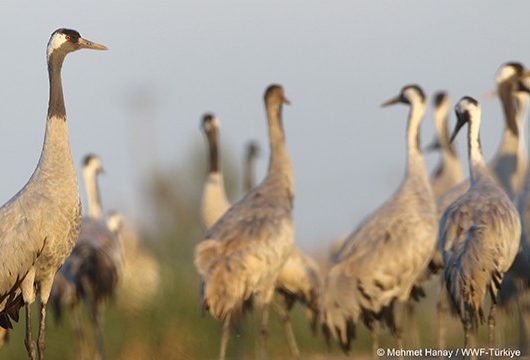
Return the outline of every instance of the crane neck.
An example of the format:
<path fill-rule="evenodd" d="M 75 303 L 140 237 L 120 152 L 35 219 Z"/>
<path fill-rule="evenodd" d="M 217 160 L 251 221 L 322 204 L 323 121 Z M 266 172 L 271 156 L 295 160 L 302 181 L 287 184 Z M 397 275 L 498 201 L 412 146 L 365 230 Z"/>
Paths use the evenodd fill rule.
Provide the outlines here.
<path fill-rule="evenodd" d="M 271 152 L 269 165 L 268 178 L 279 176 L 286 181 L 285 185 L 286 185 L 290 193 L 294 194 L 294 185 L 291 161 L 285 145 L 285 136 L 283 128 L 282 118 L 281 114 L 282 110 L 282 104 L 273 104 L 267 103 L 266 108 Z"/>
<path fill-rule="evenodd" d="M 440 145 L 442 149 L 442 156 L 444 160 L 449 157 L 456 158 L 456 153 L 455 149 L 453 145 L 450 141 L 450 136 L 449 132 L 448 123 L 449 115 L 447 111 L 443 111 L 437 110 L 434 115 L 435 119 L 435 124 L 438 136 L 438 140 Z"/>
<path fill-rule="evenodd" d="M 68 134 L 68 125 L 66 119 L 66 113 L 63 94 L 61 76 L 61 70 L 65 55 L 60 53 L 52 52 L 48 57 L 49 87 L 49 102 L 44 143 L 38 165 L 34 175 L 41 177 L 43 182 L 55 181 L 59 178 L 70 180 L 77 185 L 77 179 L 70 149 Z"/>
<path fill-rule="evenodd" d="M 63 93 L 61 75 L 62 66 L 65 58 L 65 54 L 56 52 L 52 52 L 48 58 L 49 86 L 50 89 L 48 111 L 48 119 L 58 118 L 66 120 L 66 112 Z"/>
<path fill-rule="evenodd" d="M 407 129 L 407 163 L 408 173 L 411 174 L 418 172 L 419 168 L 426 172 L 422 153 L 420 147 L 420 128 L 421 122 L 424 116 L 426 107 L 424 103 L 418 101 L 411 104 L 410 110 L 408 118 Z"/>
<path fill-rule="evenodd" d="M 479 129 L 480 131 L 480 115 L 470 114 L 470 118 L 468 126 L 468 152 L 470 171 L 470 176 L 472 184 L 477 181 L 477 180 L 488 173 L 485 163 L 481 147 Z"/>
<path fill-rule="evenodd" d="M 218 129 L 215 127 L 208 131 L 206 135 L 207 137 L 209 149 L 209 173 L 216 173 L 220 171 L 219 151 L 218 146 Z"/>
<path fill-rule="evenodd" d="M 99 187 L 98 187 L 96 170 L 90 167 L 84 167 L 83 170 L 83 175 L 87 197 L 88 207 L 88 214 L 90 218 L 98 219 L 102 219 L 102 208 L 101 204 Z"/>
<path fill-rule="evenodd" d="M 512 139 L 517 139 L 519 135 L 519 130 L 517 125 L 516 112 L 514 104 L 514 99 L 512 95 L 512 84 L 502 84 L 498 86 L 498 92 L 505 119 L 505 126 L 503 138 L 503 144 L 505 140 L 509 141 Z"/>
<path fill-rule="evenodd" d="M 528 157 L 527 150 L 527 140 L 525 134 L 525 119 L 527 115 L 528 107 L 530 98 L 528 92 L 517 91 L 519 92 L 514 93 L 515 107 L 515 117 L 519 133 L 517 144 L 517 150 L 518 158 L 522 159 L 526 159 Z"/>

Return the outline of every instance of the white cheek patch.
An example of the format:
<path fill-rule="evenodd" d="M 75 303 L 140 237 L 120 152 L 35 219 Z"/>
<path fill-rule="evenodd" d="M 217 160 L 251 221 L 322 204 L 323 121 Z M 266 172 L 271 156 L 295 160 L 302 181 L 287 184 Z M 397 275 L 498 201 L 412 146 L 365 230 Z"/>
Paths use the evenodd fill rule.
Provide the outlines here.
<path fill-rule="evenodd" d="M 213 117 L 210 121 L 205 122 L 204 127 L 205 130 L 208 131 L 218 128 L 220 124 L 218 119 L 217 117 Z"/>
<path fill-rule="evenodd" d="M 47 47 L 47 53 L 48 57 L 50 56 L 53 51 L 57 49 L 65 43 L 67 42 L 66 37 L 64 34 L 58 33 L 54 35 L 53 36 L 50 40 Z"/>
<path fill-rule="evenodd" d="M 405 90 L 404 94 L 407 99 L 412 103 L 413 102 L 419 101 L 421 98 L 418 93 L 414 88 L 409 88 Z"/>
<path fill-rule="evenodd" d="M 498 72 L 496 77 L 496 81 L 499 82 L 500 82 L 504 81 L 514 75 L 516 71 L 515 70 L 512 66 L 503 66 Z"/>
<path fill-rule="evenodd" d="M 212 125 L 217 128 L 220 126 L 220 122 L 218 118 L 217 117 L 213 117 L 212 121 Z"/>

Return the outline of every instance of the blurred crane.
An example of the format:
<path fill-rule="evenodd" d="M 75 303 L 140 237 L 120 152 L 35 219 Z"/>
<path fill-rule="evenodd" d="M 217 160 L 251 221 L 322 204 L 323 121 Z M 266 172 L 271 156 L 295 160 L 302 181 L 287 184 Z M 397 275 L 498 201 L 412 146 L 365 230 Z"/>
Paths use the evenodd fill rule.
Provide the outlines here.
<path fill-rule="evenodd" d="M 410 110 L 407 129 L 407 168 L 405 178 L 397 192 L 378 209 L 364 220 L 359 226 L 345 241 L 336 258 L 336 262 L 329 272 L 325 283 L 322 297 L 323 329 L 328 338 L 332 333 L 344 351 L 349 352 L 355 333 L 355 325 L 361 318 L 372 334 L 374 355 L 378 345 L 378 334 L 379 321 L 383 320 L 395 336 L 399 349 L 401 345 L 401 329 L 393 313 L 396 302 L 403 303 L 408 300 L 418 278 L 424 273 L 436 241 L 436 228 L 435 203 L 419 142 L 420 127 L 425 111 L 425 95 L 417 85 L 404 86 L 399 95 L 383 104 L 383 106 L 399 103 L 410 104 Z"/>
<path fill-rule="evenodd" d="M 307 307 L 312 330 L 315 332 L 319 313 L 319 299 L 321 287 L 321 278 L 319 265 L 311 258 L 303 253 L 295 247 L 282 268 L 278 277 L 276 287 L 276 291 L 282 295 L 287 310 L 291 310 L 295 303 L 298 302 Z M 246 147 L 244 174 L 245 193 L 248 193 L 255 185 L 254 181 L 255 175 L 255 161 L 259 153 L 259 146 L 254 142 L 249 142 Z M 274 302 L 274 307 L 284 323 L 284 328 L 291 353 L 296 358 L 300 358 L 300 352 L 292 328 L 289 315 L 280 305 Z"/>
<path fill-rule="evenodd" d="M 516 118 L 513 100 L 513 93 L 524 70 L 523 66 L 519 63 L 515 62 L 510 62 L 502 65 L 496 75 L 497 93 L 500 99 L 503 110 L 505 121 L 505 126 L 501 142 L 494 157 L 488 164 L 488 168 L 507 193 L 510 198 L 514 199 L 517 194 L 521 191 L 528 164 L 526 150 L 523 137 L 521 136 L 524 126 L 523 122 L 519 123 Z M 437 199 L 438 214 L 441 216 L 447 207 L 467 191 L 469 187 L 469 180 L 466 180 L 451 189 Z"/>
<path fill-rule="evenodd" d="M 441 154 L 441 159 L 439 164 L 431 175 L 431 182 L 435 198 L 437 198 L 464 180 L 462 165 L 454 146 L 450 143 L 448 126 L 450 102 L 448 94 L 442 91 L 434 94 L 434 116 L 436 131 L 436 138 L 432 145 L 428 146 L 428 150 L 440 150 Z"/>
<path fill-rule="evenodd" d="M 459 315 L 465 331 L 465 346 L 475 346 L 474 339 L 479 323 L 484 321 L 483 302 L 488 291 L 492 301 L 488 319 L 490 348 L 494 343 L 495 311 L 497 295 L 505 273 L 512 264 L 519 247 L 521 226 L 518 214 L 513 203 L 485 166 L 479 139 L 481 112 L 478 102 L 470 97 L 463 97 L 456 106 L 457 122 L 452 138 L 453 140 L 464 124 L 468 123 L 468 140 L 470 175 L 471 185 L 466 193 L 447 208 L 440 222 L 438 246 L 443 255 L 444 263 L 444 278 L 451 301 Z"/>
<path fill-rule="evenodd" d="M 269 131 L 271 154 L 268 173 L 264 181 L 228 210 L 213 227 L 209 229 L 204 240 L 195 248 L 195 265 L 201 277 L 201 291 L 202 305 L 215 319 L 223 321 L 223 331 L 221 343 L 220 358 L 225 359 L 231 316 L 235 318 L 241 313 L 244 302 L 250 299 L 262 309 L 262 336 L 261 351 L 265 353 L 268 321 L 268 307 L 272 299 L 277 278 L 281 268 L 291 253 L 294 235 L 292 214 L 294 191 L 292 168 L 286 147 L 281 115 L 282 104 L 287 102 L 282 86 L 272 85 L 266 90 L 265 100 Z"/>
<path fill-rule="evenodd" d="M 65 308 L 69 308 L 77 312 L 80 300 L 84 301 L 89 308 L 96 335 L 98 358 L 105 358 L 103 341 L 101 308 L 103 301 L 114 296 L 122 272 L 123 258 L 122 246 L 118 234 L 120 221 L 113 216 L 109 221 L 114 227 L 114 232 L 109 228 L 103 216 L 96 176 L 104 171 L 100 159 L 96 155 L 90 154 L 83 159 L 83 172 L 88 204 L 88 216 L 83 217 L 79 239 L 71 254 L 58 274 L 52 293 L 52 300 L 57 318 L 60 318 Z M 79 341 L 84 342 L 78 315 L 74 314 L 75 328 Z"/>

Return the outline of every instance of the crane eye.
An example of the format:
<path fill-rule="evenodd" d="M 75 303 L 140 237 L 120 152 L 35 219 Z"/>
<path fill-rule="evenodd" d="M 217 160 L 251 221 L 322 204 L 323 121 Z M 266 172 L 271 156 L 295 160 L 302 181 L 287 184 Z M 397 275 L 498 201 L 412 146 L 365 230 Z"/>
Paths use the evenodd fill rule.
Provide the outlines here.
<path fill-rule="evenodd" d="M 65 35 L 65 37 L 67 41 L 71 41 L 72 39 L 70 35 Z"/>

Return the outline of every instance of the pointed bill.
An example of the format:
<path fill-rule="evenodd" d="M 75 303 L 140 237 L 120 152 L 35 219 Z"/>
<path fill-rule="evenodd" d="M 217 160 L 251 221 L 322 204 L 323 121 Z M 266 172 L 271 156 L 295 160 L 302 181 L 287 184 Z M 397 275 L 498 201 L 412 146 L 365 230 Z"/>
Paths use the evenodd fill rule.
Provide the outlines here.
<path fill-rule="evenodd" d="M 98 50 L 107 50 L 108 48 L 106 46 L 99 44 L 96 43 L 83 38 L 79 38 L 78 43 L 80 46 L 80 48 L 84 48 Z"/>
<path fill-rule="evenodd" d="M 382 104 L 381 103 L 381 107 L 385 107 L 396 104 L 401 102 L 401 98 L 400 96 L 396 96 L 396 97 L 390 99 L 386 101 Z"/>

